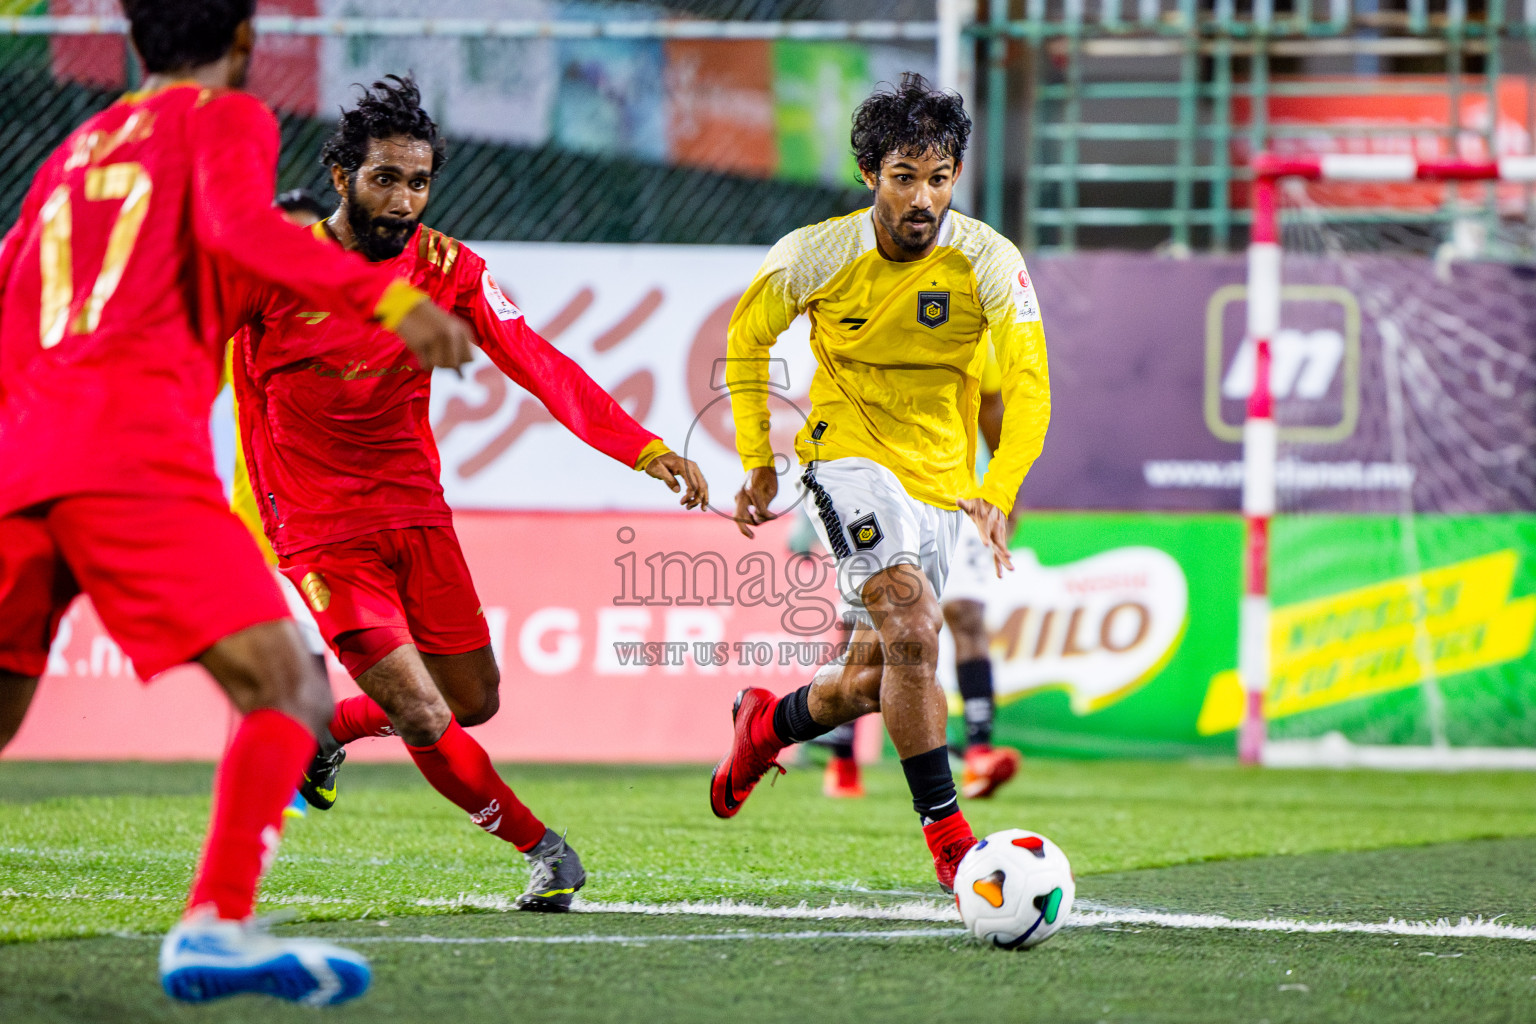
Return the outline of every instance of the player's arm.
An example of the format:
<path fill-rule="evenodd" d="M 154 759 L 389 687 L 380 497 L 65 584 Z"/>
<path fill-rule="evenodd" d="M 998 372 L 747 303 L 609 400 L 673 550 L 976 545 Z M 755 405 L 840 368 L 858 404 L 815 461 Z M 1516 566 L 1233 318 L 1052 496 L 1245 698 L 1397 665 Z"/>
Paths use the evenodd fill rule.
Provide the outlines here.
<path fill-rule="evenodd" d="M 987 360 L 981 377 L 978 416 L 978 426 L 989 455 L 996 453 L 1001 443 L 1002 423 L 1005 407 L 1001 392 L 1001 370 L 989 336 L 987 342 Z"/>
<path fill-rule="evenodd" d="M 990 453 L 994 453 L 1000 448 L 1003 417 L 1006 407 L 1000 391 L 982 392 L 978 414 L 980 431 Z"/>
<path fill-rule="evenodd" d="M 727 334 L 726 383 L 730 390 L 737 451 L 748 477 L 736 497 L 736 519 L 741 533 L 753 538 L 751 527 L 774 518 L 768 507 L 777 494 L 777 475 L 770 437 L 770 413 L 767 399 L 770 382 L 769 350 L 801 311 L 801 306 L 791 291 L 788 270 L 789 239 L 785 239 L 776 245 L 738 303 L 729 324 Z"/>
<path fill-rule="evenodd" d="M 471 322 L 477 342 L 502 372 L 540 400 L 553 416 L 587 444 L 622 463 L 663 481 L 674 492 L 682 495 L 680 503 L 690 509 L 708 504 L 708 485 L 696 464 L 676 454 L 658 437 L 636 421 L 575 362 L 533 331 L 520 311 L 501 292 L 482 262 L 460 259 L 466 277 L 478 271 L 472 282 L 462 280 L 457 310 Z"/>
<path fill-rule="evenodd" d="M 996 355 L 989 336 L 987 342 L 987 361 L 981 377 L 978 415 L 978 426 L 989 456 L 994 455 L 1000 446 L 1005 404 L 1002 397 L 1002 378 Z M 1016 503 L 1014 509 L 1007 516 L 1005 525 L 1006 536 L 1011 537 L 1016 529 L 1020 508 Z"/>
<path fill-rule="evenodd" d="M 1012 566 L 1007 547 L 1006 523 L 1026 474 L 1041 452 L 1050 414 L 1050 394 L 1045 339 L 1037 300 L 1022 260 L 1010 247 L 1012 258 L 991 261 L 994 268 L 989 280 L 977 281 L 1001 374 L 1001 397 L 1004 404 L 1000 441 L 978 490 L 962 499 L 961 507 L 970 514 L 993 549 L 1000 569 Z"/>
<path fill-rule="evenodd" d="M 275 118 L 259 101 L 241 92 L 219 94 L 203 102 L 192 118 L 190 136 L 194 185 L 193 228 L 199 244 L 236 272 L 281 287 L 319 305 L 362 320 L 375 320 L 401 336 L 424 365 L 457 367 L 471 358 L 469 329 L 430 303 L 426 295 L 386 270 L 320 241 L 285 220 L 269 201 L 276 170 L 279 139 Z"/>

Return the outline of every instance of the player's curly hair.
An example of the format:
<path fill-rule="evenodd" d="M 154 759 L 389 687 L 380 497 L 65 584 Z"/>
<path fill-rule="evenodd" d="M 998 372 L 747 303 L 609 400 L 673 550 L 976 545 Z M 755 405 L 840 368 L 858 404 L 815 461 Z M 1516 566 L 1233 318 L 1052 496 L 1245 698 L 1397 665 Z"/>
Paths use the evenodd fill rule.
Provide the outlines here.
<path fill-rule="evenodd" d="M 224 56 L 233 44 L 237 27 L 254 16 L 255 0 L 122 0 L 122 7 L 130 25 L 131 38 L 147 72 L 153 74 L 186 70 L 211 63 Z"/>
<path fill-rule="evenodd" d="M 433 152 L 433 175 L 437 174 L 446 159 L 446 140 L 439 135 L 438 126 L 422 108 L 420 91 L 412 75 L 408 73 L 404 76 L 389 75 L 367 88 L 357 85 L 364 93 L 353 109 L 343 110 L 334 133 L 327 141 L 321 153 L 320 162 L 326 168 L 339 164 L 350 176 L 360 168 L 366 156 L 370 141 L 399 137 L 405 137 L 429 142 Z"/>
<path fill-rule="evenodd" d="M 878 173 L 884 158 L 893 152 L 915 157 L 934 150 L 960 163 L 963 158 L 972 124 L 957 93 L 936 90 L 920 73 L 905 72 L 898 86 L 878 90 L 859 106 L 853 117 L 851 144 L 861 170 Z"/>

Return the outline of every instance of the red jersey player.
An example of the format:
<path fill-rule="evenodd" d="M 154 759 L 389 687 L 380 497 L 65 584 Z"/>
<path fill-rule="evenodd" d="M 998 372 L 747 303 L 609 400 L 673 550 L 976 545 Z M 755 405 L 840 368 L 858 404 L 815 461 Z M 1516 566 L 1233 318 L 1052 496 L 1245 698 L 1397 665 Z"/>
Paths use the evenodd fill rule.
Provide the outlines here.
<path fill-rule="evenodd" d="M 259 101 L 238 91 L 252 50 L 252 0 L 128 0 L 125 5 L 146 85 L 81 125 L 42 165 L 0 250 L 0 746 L 16 732 L 33 694 L 60 618 L 77 592 L 89 594 L 103 622 L 146 679 L 194 658 L 212 673 L 244 716 L 218 771 L 209 833 L 184 918 L 161 945 L 160 974 L 167 993 L 190 1002 L 255 991 L 319 1005 L 354 998 L 370 983 L 365 960 L 327 942 L 273 937 L 250 921 L 261 868 L 275 853 L 284 808 L 332 711 L 328 687 L 308 657 L 252 539 L 225 505 L 213 465 L 208 423 L 230 323 L 217 298 L 222 278 L 249 277 L 282 284 L 349 321 L 373 320 L 398 330 L 431 365 L 459 365 L 469 356 L 467 329 L 387 271 L 318 243 L 268 205 L 279 146 L 276 120 Z"/>
<path fill-rule="evenodd" d="M 341 702 L 300 791 L 321 810 L 333 805 L 344 744 L 364 736 L 397 734 L 428 781 L 483 829 L 525 853 L 533 876 L 515 905 L 524 910 L 565 911 L 586 878 L 577 853 L 520 802 L 463 726 L 484 722 L 497 711 L 499 677 L 485 620 L 439 484 L 439 460 L 428 422 L 430 378 L 389 333 L 330 315 L 326 308 L 266 286 L 240 300 L 254 315 L 242 336 L 233 371 L 247 464 L 280 569 L 304 594 L 328 642 L 366 695 Z M 375 84 L 341 119 L 322 156 L 341 199 L 337 210 L 314 234 L 363 255 L 429 293 L 437 304 L 466 318 L 491 360 L 581 438 L 625 465 L 664 480 L 689 509 L 707 501 L 707 487 L 698 469 L 634 421 L 572 361 L 533 332 L 475 252 L 418 222 L 444 155 L 444 145 L 411 80 L 393 77 Z"/>

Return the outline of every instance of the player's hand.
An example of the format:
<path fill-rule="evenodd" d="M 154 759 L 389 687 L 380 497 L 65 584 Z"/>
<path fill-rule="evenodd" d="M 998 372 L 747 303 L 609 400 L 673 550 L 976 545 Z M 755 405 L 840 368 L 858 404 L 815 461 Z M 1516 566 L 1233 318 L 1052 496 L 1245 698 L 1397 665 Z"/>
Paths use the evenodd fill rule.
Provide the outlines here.
<path fill-rule="evenodd" d="M 958 506 L 972 518 L 982 538 L 992 550 L 998 578 L 1002 578 L 1004 568 L 1011 572 L 1014 568 L 1008 546 L 1008 519 L 998 507 L 981 498 L 971 498 L 958 500 Z"/>
<path fill-rule="evenodd" d="M 431 301 L 421 301 L 409 311 L 396 327 L 396 331 L 425 370 L 440 367 L 456 370 L 473 359 L 474 347 L 474 335 L 469 325 L 459 318 L 443 310 Z"/>
<path fill-rule="evenodd" d="M 755 536 L 750 526 L 759 525 L 776 517 L 768 508 L 778 492 L 778 478 L 775 469 L 771 467 L 756 467 L 749 471 L 747 479 L 736 495 L 736 520 L 741 533 L 749 539 Z"/>
<path fill-rule="evenodd" d="M 647 474 L 661 480 L 675 493 L 682 493 L 681 505 L 691 510 L 708 504 L 708 484 L 697 464 L 669 450 L 653 458 L 644 469 Z M 677 477 L 682 478 L 686 491 L 678 483 Z"/>

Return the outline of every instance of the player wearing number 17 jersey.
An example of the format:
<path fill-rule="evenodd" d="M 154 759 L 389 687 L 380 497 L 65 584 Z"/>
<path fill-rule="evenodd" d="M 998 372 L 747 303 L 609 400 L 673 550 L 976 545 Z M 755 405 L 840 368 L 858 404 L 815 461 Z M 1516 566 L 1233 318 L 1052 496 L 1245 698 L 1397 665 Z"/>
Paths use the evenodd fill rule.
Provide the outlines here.
<path fill-rule="evenodd" d="M 467 345 L 464 327 L 429 304 L 424 294 L 382 269 L 316 243 L 268 205 L 279 146 L 276 119 L 257 99 L 237 91 L 252 52 L 252 0 L 129 0 L 124 4 L 146 84 L 80 126 L 42 165 L 0 250 L 0 747 L 13 736 L 30 702 L 61 615 L 82 591 L 145 679 L 194 658 L 209 670 L 244 716 L 220 765 L 208 838 L 183 921 L 167 936 L 161 951 L 162 982 L 171 996 L 196 1002 L 248 990 L 321 1005 L 353 998 L 366 990 L 370 974 L 361 957 L 327 943 L 269 936 L 251 921 L 258 878 L 275 852 L 285 805 L 314 749 L 332 704 L 326 683 L 307 658 L 276 587 L 248 534 L 227 508 L 213 466 L 208 421 L 231 323 L 219 298 L 224 281 L 252 276 L 293 290 L 347 318 L 399 329 L 416 350 L 446 352 L 443 362 L 457 365 Z"/>

